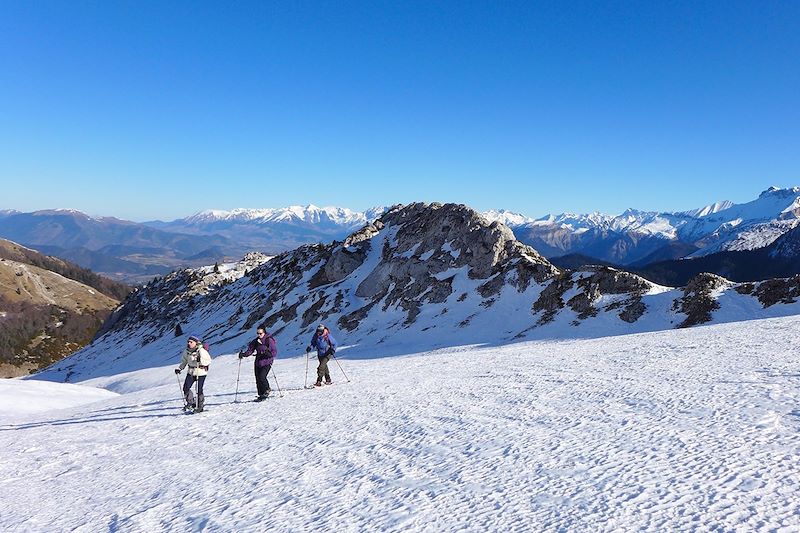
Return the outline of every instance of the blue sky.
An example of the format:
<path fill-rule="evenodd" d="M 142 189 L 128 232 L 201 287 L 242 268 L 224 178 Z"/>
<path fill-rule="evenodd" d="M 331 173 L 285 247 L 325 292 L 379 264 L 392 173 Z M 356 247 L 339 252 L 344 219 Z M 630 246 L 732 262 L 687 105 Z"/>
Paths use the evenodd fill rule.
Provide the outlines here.
<path fill-rule="evenodd" d="M 135 220 L 179 218 L 206 208 L 276 207 L 294 204 L 339 205 L 355 209 L 421 200 L 464 202 L 478 209 L 505 208 L 537 217 L 550 212 L 620 212 L 628 207 L 657 210 L 689 209 L 719 200 L 748 201 L 770 185 L 800 186 L 800 2 L 344 2 L 38 2 L 3 2 L 0 17 L 0 207 L 29 211 L 63 206 Z"/>

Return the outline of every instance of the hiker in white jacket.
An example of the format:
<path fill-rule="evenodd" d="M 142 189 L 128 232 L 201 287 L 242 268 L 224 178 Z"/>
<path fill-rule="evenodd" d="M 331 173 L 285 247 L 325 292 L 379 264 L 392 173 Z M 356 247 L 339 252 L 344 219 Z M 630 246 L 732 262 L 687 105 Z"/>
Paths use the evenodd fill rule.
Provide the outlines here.
<path fill-rule="evenodd" d="M 175 374 L 180 374 L 184 367 L 188 367 L 187 375 L 184 382 L 183 389 L 187 405 L 199 412 L 203 411 L 204 403 L 204 398 L 203 387 L 209 368 L 211 361 L 211 357 L 207 350 L 203 348 L 201 340 L 198 336 L 192 335 L 187 339 L 187 348 L 184 350 L 179 367 L 175 369 Z M 192 387 L 196 380 L 198 384 L 198 394 L 196 405 Z"/>

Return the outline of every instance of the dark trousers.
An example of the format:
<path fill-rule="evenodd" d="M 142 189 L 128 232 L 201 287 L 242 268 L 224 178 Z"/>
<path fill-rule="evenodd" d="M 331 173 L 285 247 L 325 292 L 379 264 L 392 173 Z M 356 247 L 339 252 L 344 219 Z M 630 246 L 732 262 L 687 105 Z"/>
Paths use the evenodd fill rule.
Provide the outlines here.
<path fill-rule="evenodd" d="M 319 364 L 317 371 L 317 381 L 321 382 L 324 377 L 326 382 L 331 382 L 331 379 L 328 367 L 328 363 L 331 358 L 331 354 L 327 354 L 323 356 L 318 356 Z"/>
<path fill-rule="evenodd" d="M 258 395 L 263 396 L 267 394 L 270 390 L 270 386 L 268 380 L 268 375 L 272 365 L 260 366 L 256 364 L 254 368 L 255 377 Z"/>
<path fill-rule="evenodd" d="M 204 395 L 203 390 L 204 382 L 207 376 L 201 376 L 197 377 L 187 373 L 183 386 L 183 390 L 186 400 L 189 405 L 195 405 L 195 399 L 191 389 L 196 380 L 198 384 L 198 399 L 197 406 L 202 408 L 204 403 Z"/>

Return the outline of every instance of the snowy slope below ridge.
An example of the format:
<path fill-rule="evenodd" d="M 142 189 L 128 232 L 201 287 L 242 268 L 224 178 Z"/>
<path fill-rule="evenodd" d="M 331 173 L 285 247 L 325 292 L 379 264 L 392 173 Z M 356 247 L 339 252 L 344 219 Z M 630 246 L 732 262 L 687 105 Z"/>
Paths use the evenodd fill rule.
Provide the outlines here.
<path fill-rule="evenodd" d="M 338 367 L 332 367 L 335 386 L 302 391 L 305 358 L 279 358 L 274 368 L 285 394 L 261 404 L 233 403 L 238 363 L 235 355 L 217 356 L 206 386 L 208 412 L 183 417 L 172 365 L 106 378 L 136 392 L 88 405 L 37 415 L 0 415 L 0 473 L 5 493 L 15 496 L 0 515 L 1 531 L 306 531 L 336 529 L 342 531 L 788 531 L 800 529 L 800 473 L 795 456 L 800 443 L 800 384 L 794 340 L 800 318 L 791 317 L 599 339 L 520 343 L 498 347 L 461 347 L 382 360 L 340 360 L 352 383 L 344 383 Z M 250 364 L 243 366 L 239 400 L 255 395 Z"/>
<path fill-rule="evenodd" d="M 561 272 L 532 249 L 519 243 L 505 225 L 490 223 L 468 207 L 451 204 L 416 204 L 396 208 L 342 242 L 305 246 L 251 267 L 235 267 L 242 277 L 230 282 L 208 282 L 209 270 L 180 270 L 133 293 L 109 320 L 100 336 L 88 348 L 36 375 L 41 379 L 72 382 L 167 364 L 182 347 L 183 339 L 175 339 L 174 330 L 179 323 L 184 334 L 199 334 L 212 345 L 212 353 L 235 351 L 252 338 L 255 327 L 261 323 L 277 337 L 282 355 L 302 354 L 316 323 L 324 322 L 331 328 L 352 357 L 368 358 L 408 353 L 408 346 L 427 349 L 473 343 L 503 344 L 538 338 L 596 337 L 689 326 L 710 321 L 732 321 L 800 313 L 800 278 L 753 284 L 734 284 L 716 276 L 699 276 L 683 289 L 664 288 L 631 274 L 604 267 L 578 272 Z"/>

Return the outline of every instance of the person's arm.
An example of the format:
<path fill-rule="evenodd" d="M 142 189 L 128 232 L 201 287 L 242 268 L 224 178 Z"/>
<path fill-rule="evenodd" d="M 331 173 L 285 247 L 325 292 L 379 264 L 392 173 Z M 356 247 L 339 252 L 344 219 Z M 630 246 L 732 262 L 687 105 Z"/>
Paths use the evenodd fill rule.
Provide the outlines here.
<path fill-rule="evenodd" d="M 205 349 L 201 347 L 200 350 L 199 365 L 205 367 L 209 367 L 212 360 L 210 354 Z"/>
<path fill-rule="evenodd" d="M 240 358 L 248 357 L 254 354 L 255 348 L 254 343 L 255 345 L 255 341 L 251 341 L 239 354 Z"/>
<path fill-rule="evenodd" d="M 188 355 L 186 350 L 184 350 L 182 354 L 181 360 L 178 368 L 175 369 L 175 373 L 178 374 L 185 368 L 188 363 Z"/>

